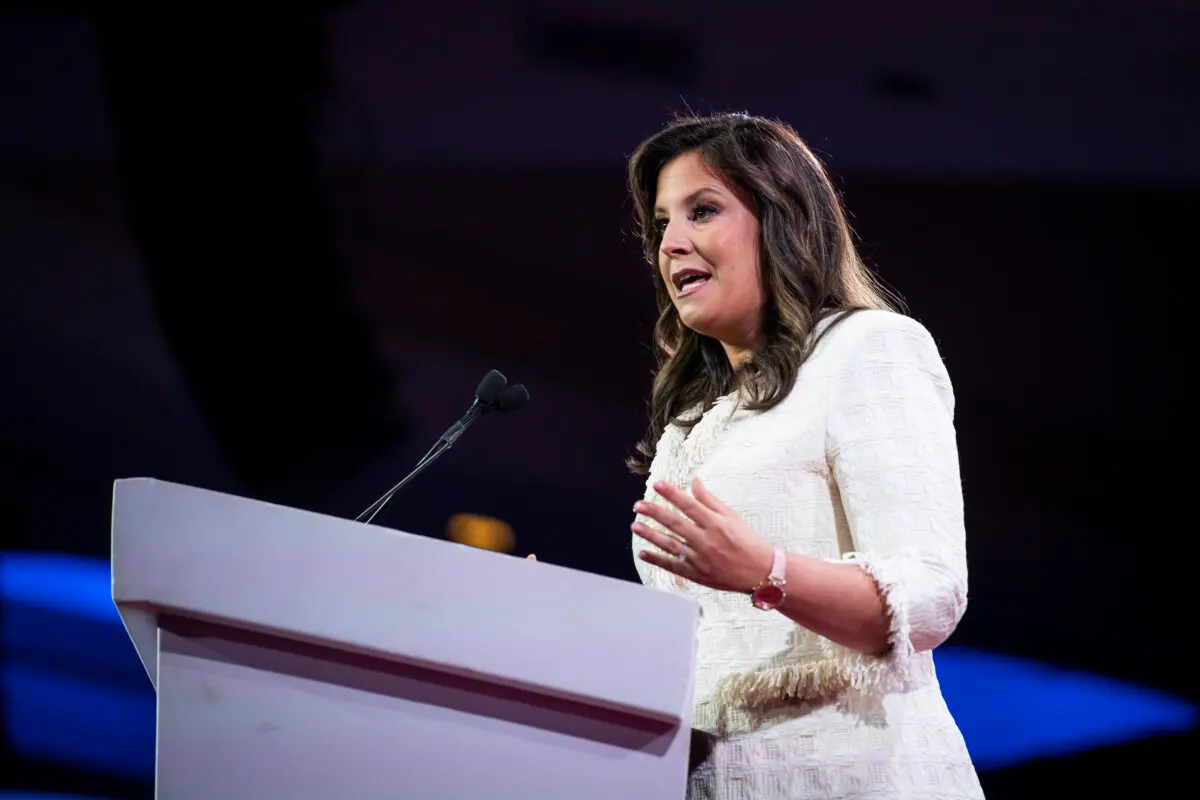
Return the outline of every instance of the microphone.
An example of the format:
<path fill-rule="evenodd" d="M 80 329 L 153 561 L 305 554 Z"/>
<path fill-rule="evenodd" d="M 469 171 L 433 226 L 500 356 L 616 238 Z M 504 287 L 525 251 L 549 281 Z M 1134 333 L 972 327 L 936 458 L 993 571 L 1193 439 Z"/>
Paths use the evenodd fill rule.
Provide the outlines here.
<path fill-rule="evenodd" d="M 493 411 L 507 412 L 517 410 L 529 400 L 529 392 L 523 384 L 507 385 L 507 378 L 494 368 L 484 376 L 477 387 L 474 400 L 466 413 L 444 432 L 408 475 L 358 515 L 355 520 L 369 524 L 387 504 L 393 496 L 452 446 L 474 422 L 482 416 Z"/>
<path fill-rule="evenodd" d="M 497 396 L 496 404 L 498 409 L 505 412 L 516 410 L 525 404 L 530 398 L 529 392 L 523 384 L 517 384 L 504 388 Z"/>
<path fill-rule="evenodd" d="M 499 396 L 506 387 L 507 378 L 497 370 L 490 370 L 479 383 L 475 393 L 475 399 L 465 415 L 442 434 L 432 448 L 422 457 L 421 461 L 435 456 L 434 453 L 440 449 L 448 449 L 478 417 L 492 410 L 499 408 Z"/>

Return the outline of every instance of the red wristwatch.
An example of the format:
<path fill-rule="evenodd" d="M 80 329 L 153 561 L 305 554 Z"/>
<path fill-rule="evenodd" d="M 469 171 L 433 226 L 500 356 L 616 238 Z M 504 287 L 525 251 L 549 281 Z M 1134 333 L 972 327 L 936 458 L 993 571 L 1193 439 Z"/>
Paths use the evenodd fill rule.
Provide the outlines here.
<path fill-rule="evenodd" d="M 751 592 L 751 601 L 754 606 L 762 610 L 773 610 L 779 607 L 786 597 L 785 587 L 786 555 L 782 549 L 776 548 L 774 552 L 774 558 L 770 574 L 766 579 L 755 586 Z"/>

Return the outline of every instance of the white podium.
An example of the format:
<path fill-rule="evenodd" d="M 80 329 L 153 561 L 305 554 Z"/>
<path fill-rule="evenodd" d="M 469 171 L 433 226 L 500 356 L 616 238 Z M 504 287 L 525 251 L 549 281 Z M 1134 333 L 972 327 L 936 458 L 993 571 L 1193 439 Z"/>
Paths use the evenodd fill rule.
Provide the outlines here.
<path fill-rule="evenodd" d="M 151 479 L 127 479 L 115 483 L 112 536 L 113 599 L 157 691 L 156 797 L 162 800 L 368 800 L 372 798 L 610 800 L 683 799 L 688 756 L 698 606 L 685 598 L 578 571 L 280 506 Z"/>

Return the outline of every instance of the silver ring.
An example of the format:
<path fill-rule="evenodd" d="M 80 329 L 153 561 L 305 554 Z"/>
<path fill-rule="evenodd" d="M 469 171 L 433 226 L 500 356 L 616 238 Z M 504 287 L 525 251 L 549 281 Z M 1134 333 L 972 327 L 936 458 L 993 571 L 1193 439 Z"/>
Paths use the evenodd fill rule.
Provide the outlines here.
<path fill-rule="evenodd" d="M 684 540 L 681 544 L 681 550 L 677 556 L 678 560 L 682 562 L 686 561 L 687 549 L 687 544 Z"/>

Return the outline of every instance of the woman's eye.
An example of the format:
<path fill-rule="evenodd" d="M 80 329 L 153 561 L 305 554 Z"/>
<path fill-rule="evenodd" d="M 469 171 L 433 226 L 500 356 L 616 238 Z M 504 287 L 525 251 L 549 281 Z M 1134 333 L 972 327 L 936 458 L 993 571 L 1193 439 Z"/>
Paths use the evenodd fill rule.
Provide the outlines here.
<path fill-rule="evenodd" d="M 719 210 L 716 206 L 709 204 L 699 204 L 693 208 L 689 215 L 689 219 L 694 222 L 702 222 L 707 220 L 711 216 L 719 212 Z M 669 220 L 663 216 L 654 220 L 653 228 L 656 234 L 661 237 L 665 232 Z"/>

